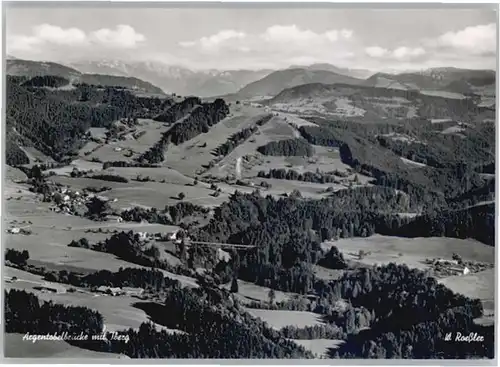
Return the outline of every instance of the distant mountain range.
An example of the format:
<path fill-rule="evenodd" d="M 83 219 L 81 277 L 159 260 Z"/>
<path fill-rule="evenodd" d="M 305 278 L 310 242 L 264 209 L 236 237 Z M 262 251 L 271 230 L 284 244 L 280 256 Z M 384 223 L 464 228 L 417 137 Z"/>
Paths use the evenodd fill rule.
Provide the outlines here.
<path fill-rule="evenodd" d="M 195 71 L 182 67 L 169 65 L 159 62 L 149 62 L 145 61 L 135 62 L 126 62 L 114 60 L 106 60 L 104 61 L 86 61 L 71 63 L 70 66 L 84 73 L 93 73 L 136 77 L 159 86 L 167 93 L 175 93 L 178 95 L 193 95 L 204 97 L 227 94 L 236 92 L 247 84 L 260 79 L 272 72 L 272 70 L 231 70 L 223 71 L 217 70 Z"/>
<path fill-rule="evenodd" d="M 221 96 L 230 100 L 245 99 L 256 99 L 275 96 L 285 89 L 312 83 L 358 85 L 399 90 L 442 91 L 469 95 L 473 94 L 486 95 L 490 100 L 494 95 L 496 72 L 491 70 L 475 70 L 452 68 L 433 68 L 421 71 L 405 72 L 397 74 L 387 73 L 374 73 L 368 70 L 343 68 L 324 63 L 301 66 L 294 65 L 284 70 L 211 70 L 195 71 L 179 66 L 174 66 L 155 61 L 139 61 L 127 62 L 119 60 L 84 61 L 74 62 L 66 66 L 58 63 L 21 60 L 9 56 L 7 62 L 7 74 L 12 75 L 23 75 L 30 76 L 51 74 L 74 80 L 96 83 L 101 79 L 101 84 L 117 83 L 118 85 L 141 89 L 153 93 L 175 93 L 182 96 L 195 95 L 203 98 Z"/>

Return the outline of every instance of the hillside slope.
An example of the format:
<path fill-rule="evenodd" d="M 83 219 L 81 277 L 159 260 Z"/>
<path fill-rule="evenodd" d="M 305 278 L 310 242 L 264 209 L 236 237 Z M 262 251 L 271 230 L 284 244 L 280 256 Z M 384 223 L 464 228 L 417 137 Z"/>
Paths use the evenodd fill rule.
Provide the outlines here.
<path fill-rule="evenodd" d="M 452 68 L 432 68 L 421 72 L 412 72 L 396 74 L 377 73 L 366 80 L 365 85 L 379 87 L 384 87 L 383 83 L 391 84 L 398 84 L 400 89 L 413 90 L 411 89 L 422 90 L 441 90 L 456 93 L 471 93 L 473 87 L 477 87 L 495 84 L 496 73 L 491 70 L 475 70 Z"/>
<path fill-rule="evenodd" d="M 417 118 L 452 119 L 463 121 L 479 120 L 488 118 L 494 119 L 495 113 L 494 109 L 479 106 L 475 100 L 469 98 L 457 99 L 424 94 L 416 91 L 338 84 L 332 85 L 315 83 L 302 85 L 284 90 L 276 96 L 264 103 L 279 110 L 310 115 L 322 115 L 342 117 L 351 117 L 366 120 L 403 119 Z"/>
<path fill-rule="evenodd" d="M 50 62 L 45 62 L 15 59 L 8 59 L 6 67 L 7 75 L 21 77 L 31 78 L 45 76 L 54 76 L 61 77 L 68 80 L 73 84 L 83 83 L 97 85 L 121 87 L 134 90 L 139 90 L 147 93 L 164 94 L 163 90 L 156 86 L 148 82 L 133 77 L 116 75 L 94 74 L 89 74 L 83 73 L 75 69 L 61 64 Z"/>
<path fill-rule="evenodd" d="M 237 94 L 242 98 L 248 98 L 260 96 L 275 96 L 285 89 L 301 85 L 313 83 L 320 83 L 329 84 L 340 83 L 354 85 L 358 85 L 362 84 L 362 80 L 324 70 L 290 69 L 274 72 L 259 80 L 249 84 L 239 90 Z"/>

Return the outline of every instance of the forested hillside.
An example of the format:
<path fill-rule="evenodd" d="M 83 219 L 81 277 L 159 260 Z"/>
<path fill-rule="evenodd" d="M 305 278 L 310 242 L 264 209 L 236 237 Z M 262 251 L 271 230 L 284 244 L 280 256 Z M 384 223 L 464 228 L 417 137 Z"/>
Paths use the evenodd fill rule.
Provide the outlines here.
<path fill-rule="evenodd" d="M 90 127 L 108 127 L 112 122 L 122 118 L 137 116 L 146 109 L 151 116 L 157 114 L 170 105 L 169 101 L 156 98 L 143 98 L 135 96 L 126 90 L 111 87 L 99 88 L 84 84 L 78 85 L 75 89 L 67 90 L 54 90 L 42 89 L 24 84 L 20 86 L 18 80 L 7 77 L 7 100 L 6 107 L 7 123 L 7 129 L 13 132 L 13 136 L 20 135 L 37 149 L 54 159 L 59 160 L 79 148 L 85 140 L 85 134 Z M 9 156 L 17 156 L 15 145 L 17 138 L 9 148 Z M 19 164 L 13 160 L 9 164 Z"/>

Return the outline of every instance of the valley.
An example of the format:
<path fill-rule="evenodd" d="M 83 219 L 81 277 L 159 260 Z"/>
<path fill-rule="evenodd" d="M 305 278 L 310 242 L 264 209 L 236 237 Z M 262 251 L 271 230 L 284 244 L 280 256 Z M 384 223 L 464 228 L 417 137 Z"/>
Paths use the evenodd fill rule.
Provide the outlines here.
<path fill-rule="evenodd" d="M 322 65 L 240 73 L 229 89 L 220 87 L 224 80 L 214 72 L 196 97 L 186 96 L 188 89 L 166 92 L 155 73 L 130 75 L 109 65 L 82 63 L 71 68 L 57 64 L 11 59 L 7 64 L 7 152 L 4 188 L 6 357 L 61 358 L 261 358 L 492 358 L 495 287 L 495 106 L 485 105 L 486 91 L 492 82 L 490 71 L 440 70 L 444 77 L 438 84 L 419 74 L 377 74 L 369 78 L 365 72 Z M 130 340 L 36 342 L 23 349 L 22 334 L 61 332 L 114 333 Z M 444 343 L 439 336 L 460 330 L 481 333 L 487 339 L 482 345 Z M 458 93 L 458 82 L 470 88 Z M 194 79 L 184 77 L 185 89 Z"/>

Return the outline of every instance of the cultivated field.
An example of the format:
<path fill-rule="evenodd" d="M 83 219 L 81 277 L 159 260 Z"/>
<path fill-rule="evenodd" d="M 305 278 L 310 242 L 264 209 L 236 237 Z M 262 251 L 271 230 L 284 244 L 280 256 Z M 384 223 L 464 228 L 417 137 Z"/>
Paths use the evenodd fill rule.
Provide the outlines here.
<path fill-rule="evenodd" d="M 395 263 L 398 264 L 406 264 L 411 268 L 427 269 L 428 265 L 424 263 L 425 259 L 441 258 L 446 259 L 451 259 L 454 252 L 459 254 L 463 260 L 490 263 L 495 257 L 495 248 L 471 239 L 461 239 L 441 237 L 421 238 L 406 238 L 376 235 L 367 238 L 356 238 L 342 239 L 332 242 L 326 242 L 321 245 L 325 249 L 329 249 L 333 244 L 344 254 L 345 259 L 352 259 L 367 265 Z M 360 250 L 372 253 L 361 259 L 357 256 Z"/>
<path fill-rule="evenodd" d="M 239 110 L 236 108 L 231 108 L 231 114 L 217 124 L 211 127 L 209 131 L 179 145 L 169 145 L 163 166 L 170 167 L 185 175 L 192 176 L 206 171 L 205 166 L 209 164 L 216 156 L 212 154 L 217 147 L 223 143 L 234 134 L 246 128 L 253 126 L 258 119 L 266 115 L 263 111 L 253 107 L 241 106 Z"/>
<path fill-rule="evenodd" d="M 495 269 L 490 269 L 473 274 L 470 274 L 466 276 L 453 276 L 441 279 L 438 281 L 455 292 L 460 293 L 472 298 L 478 298 L 482 301 L 485 312 L 485 316 L 491 315 L 492 316 L 495 310 Z"/>
<path fill-rule="evenodd" d="M 314 354 L 315 354 L 317 358 L 327 358 L 329 354 L 327 354 L 330 349 L 335 349 L 345 342 L 343 340 L 323 339 L 301 340 L 295 339 L 291 339 L 297 344 L 298 344 L 309 350 Z"/>
<path fill-rule="evenodd" d="M 261 319 L 274 329 L 279 330 L 286 326 L 294 326 L 299 328 L 303 328 L 309 326 L 322 325 L 323 323 L 321 315 L 315 313 L 303 311 L 272 310 L 266 310 L 246 308 L 247 311 L 253 316 Z"/>

